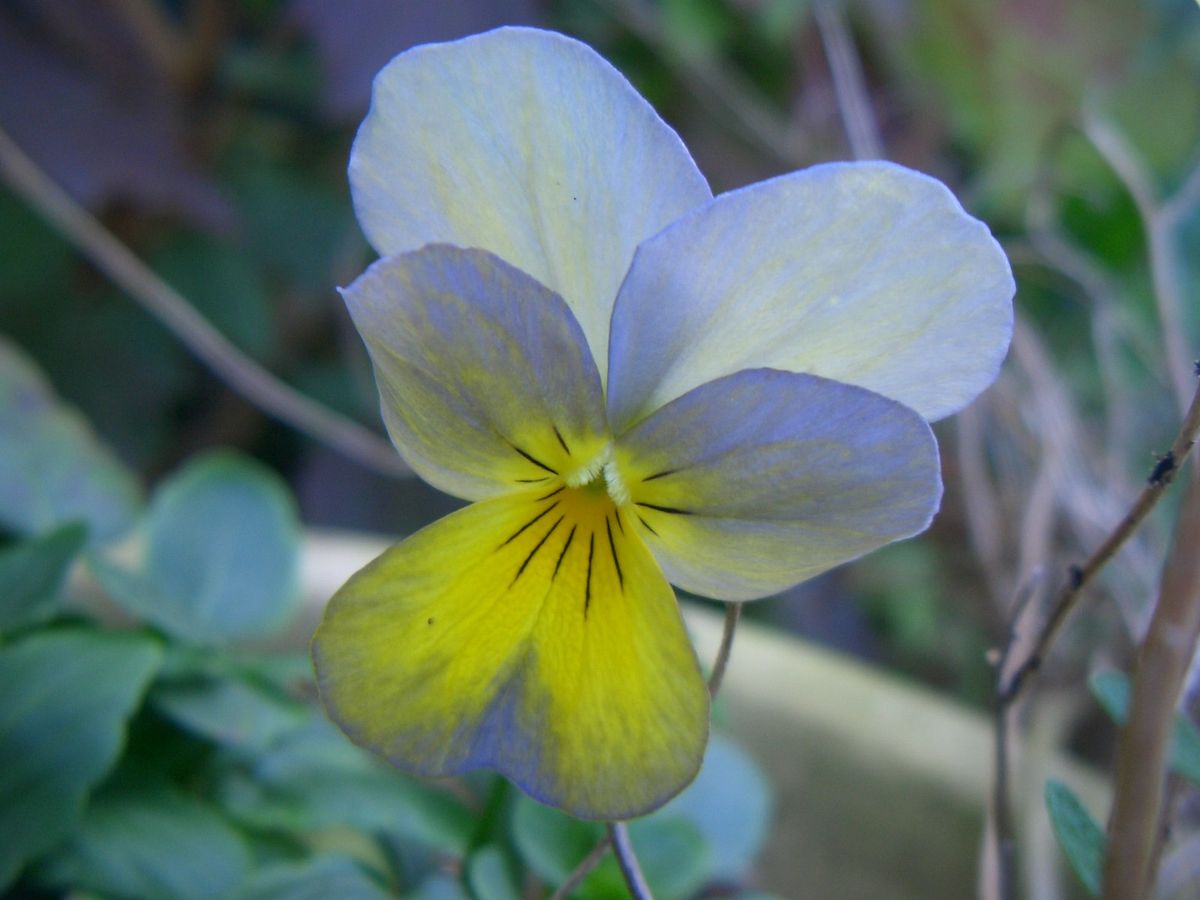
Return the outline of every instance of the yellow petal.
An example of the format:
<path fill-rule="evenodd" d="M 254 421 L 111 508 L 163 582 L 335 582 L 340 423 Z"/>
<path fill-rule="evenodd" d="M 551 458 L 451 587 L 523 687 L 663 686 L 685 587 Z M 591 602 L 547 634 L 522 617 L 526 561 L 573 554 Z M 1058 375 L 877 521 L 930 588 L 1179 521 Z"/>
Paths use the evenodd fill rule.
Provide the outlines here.
<path fill-rule="evenodd" d="M 390 550 L 351 579 L 332 600 L 313 644 L 319 687 L 329 713 L 353 739 L 416 775 L 443 776 L 483 767 L 499 770 L 537 799 L 583 818 L 620 819 L 638 815 L 659 806 L 689 783 L 699 768 L 707 736 L 708 696 L 672 592 L 625 514 L 600 489 L 556 486 L 543 491 L 481 501 L 430 526 Z"/>

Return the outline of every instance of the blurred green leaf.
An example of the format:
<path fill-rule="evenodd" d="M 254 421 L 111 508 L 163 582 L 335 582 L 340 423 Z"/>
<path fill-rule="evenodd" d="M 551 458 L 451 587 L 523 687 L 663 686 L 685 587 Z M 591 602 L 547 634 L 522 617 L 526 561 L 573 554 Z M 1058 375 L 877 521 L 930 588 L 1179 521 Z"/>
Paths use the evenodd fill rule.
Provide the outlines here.
<path fill-rule="evenodd" d="M 221 801 L 235 816 L 255 826 L 288 830 L 307 830 L 344 826 L 399 835 L 459 857 L 465 853 L 475 824 L 471 812 L 448 793 L 421 784 L 379 763 L 351 743 L 323 719 L 314 719 L 307 727 L 284 736 L 266 752 L 224 774 L 220 784 Z"/>
<path fill-rule="evenodd" d="M 238 346 L 252 356 L 263 359 L 275 352 L 277 342 L 267 289 L 261 274 L 248 254 L 236 247 L 201 235 L 178 235 L 158 248 L 152 260 L 154 270 L 182 294 L 220 331 Z"/>
<path fill-rule="evenodd" d="M 73 562 L 86 543 L 86 527 L 79 524 L 69 524 L 46 535 L 21 542 L 0 551 L 0 632 L 46 620 L 57 610 L 59 591 Z"/>
<path fill-rule="evenodd" d="M 630 825 L 630 836 L 646 879 L 655 895 L 665 900 L 690 896 L 708 880 L 712 867 L 705 838 L 693 824 L 680 817 L 638 819 Z M 522 860 L 540 877 L 555 887 L 564 881 L 604 834 L 603 825 L 574 819 L 522 795 L 514 806 L 513 839 Z M 583 882 L 573 896 L 594 899 L 624 896 L 623 880 L 615 860 L 610 853 Z"/>
<path fill-rule="evenodd" d="M 682 817 L 695 826 L 705 839 L 710 852 L 710 865 L 706 876 L 734 882 L 741 878 L 760 852 L 768 832 L 771 808 L 770 790 L 765 778 L 753 760 L 733 742 L 721 735 L 715 734 L 710 739 L 702 769 L 694 782 L 678 796 L 647 819 L 652 822 Z"/>
<path fill-rule="evenodd" d="M 229 453 L 219 452 L 200 457 L 166 480 L 154 494 L 147 518 L 147 545 L 145 573 L 129 573 L 103 561 L 95 566 L 97 577 L 118 602 L 183 640 L 197 643 L 216 642 L 268 634 L 287 624 L 298 603 L 297 580 L 299 527 L 293 501 L 282 479 L 260 464 Z"/>
<path fill-rule="evenodd" d="M 728 11 L 720 4 L 705 0 L 659 0 L 660 22 L 665 38 L 673 48 L 690 56 L 707 56 L 717 54 L 729 39 L 732 23 Z"/>
<path fill-rule="evenodd" d="M 307 47 L 281 53 L 276 46 L 235 45 L 227 48 L 221 57 L 216 75 L 224 90 L 247 94 L 257 99 L 303 110 L 313 109 L 321 83 L 321 75 L 316 58 Z"/>
<path fill-rule="evenodd" d="M 572 818 L 521 795 L 514 805 L 512 830 L 514 843 L 524 862 L 539 877 L 556 886 L 562 883 L 605 833 L 601 825 Z"/>
<path fill-rule="evenodd" d="M 1076 874 L 1092 896 L 1099 896 L 1105 845 L 1105 835 L 1072 791 L 1060 781 L 1049 779 L 1045 786 L 1045 801 L 1055 834 L 1061 848 Z"/>
<path fill-rule="evenodd" d="M 241 888 L 232 894 L 230 900 L 326 900 L 386 900 L 391 895 L 375 881 L 350 857 L 330 854 L 295 863 L 278 863 L 256 870 Z"/>
<path fill-rule="evenodd" d="M 647 881 L 657 896 L 667 899 L 689 897 L 696 893 L 712 875 L 710 849 L 703 833 L 689 820 L 676 817 L 638 819 L 630 824 L 630 836 Z"/>
<path fill-rule="evenodd" d="M 250 251 L 257 258 L 272 266 L 295 285 L 306 290 L 319 291 L 324 298 L 337 280 L 334 269 L 339 254 L 361 246 L 347 192 L 333 190 L 301 172 L 256 161 L 239 163 L 232 171 L 231 180 Z"/>
<path fill-rule="evenodd" d="M 68 244 L 24 203 L 7 191 L 0 189 L 0 245 L 6 249 L 0 256 L 0 291 L 5 296 L 34 293 L 42 294 L 65 292 L 71 271 L 72 252 Z"/>
<path fill-rule="evenodd" d="M 1057 0 L 1053 3 L 997 4 L 982 0 L 960 0 L 954 3 L 918 0 L 912 11 L 911 27 L 880 46 L 896 54 L 902 75 L 913 79 L 938 115 L 946 117 L 951 139 L 971 155 L 973 167 L 978 170 L 976 188 L 987 205 L 1017 220 L 1022 213 L 1035 177 L 1057 128 L 1075 121 L 1088 88 L 1126 61 L 1147 25 L 1146 5 L 1124 0 L 1109 5 L 1101 16 L 1087 0 Z"/>
<path fill-rule="evenodd" d="M 466 871 L 467 881 L 475 900 L 521 900 L 522 894 L 502 849 L 494 844 L 489 844 L 472 853 L 467 861 Z"/>
<path fill-rule="evenodd" d="M 416 891 L 404 895 L 405 900 L 469 900 L 468 896 L 459 883 L 455 880 L 446 876 L 438 875 L 427 879 L 420 884 Z"/>
<path fill-rule="evenodd" d="M 70 522 L 81 521 L 87 525 L 92 542 L 105 542 L 127 531 L 140 509 L 140 491 L 134 478 L 98 440 L 77 412 L 62 405 L 33 362 L 19 349 L 0 336 L 0 525 L 25 534 L 39 534 Z"/>
<path fill-rule="evenodd" d="M 224 896 L 244 880 L 250 869 L 250 851 L 239 833 L 211 807 L 165 783 L 140 777 L 121 778 L 97 792 L 89 804 L 79 829 L 39 870 L 39 880 L 65 887 L 90 889 L 102 894 L 151 900 L 205 900 Z"/>
<path fill-rule="evenodd" d="M 1200 730 L 1180 711 L 1175 720 L 1170 756 L 1170 766 L 1180 775 L 1200 787 Z M 1118 670 L 1106 670 L 1093 674 L 1089 683 L 1093 694 L 1111 718 L 1119 725 L 1124 725 L 1127 718 L 1130 701 L 1131 686 L 1128 676 Z"/>
<path fill-rule="evenodd" d="M 302 703 L 269 693 L 264 689 L 232 677 L 214 677 L 157 685 L 150 695 L 150 703 L 158 711 L 186 730 L 200 737 L 231 748 L 261 752 L 282 735 L 301 726 L 310 716 L 310 710 Z"/>
<path fill-rule="evenodd" d="M 0 835 L 0 890 L 9 883 L 26 861 L 64 839 L 78 823 L 86 796 L 112 767 L 125 740 L 126 725 L 162 659 L 158 643 L 142 636 L 73 629 L 34 634 L 0 650 Z"/>

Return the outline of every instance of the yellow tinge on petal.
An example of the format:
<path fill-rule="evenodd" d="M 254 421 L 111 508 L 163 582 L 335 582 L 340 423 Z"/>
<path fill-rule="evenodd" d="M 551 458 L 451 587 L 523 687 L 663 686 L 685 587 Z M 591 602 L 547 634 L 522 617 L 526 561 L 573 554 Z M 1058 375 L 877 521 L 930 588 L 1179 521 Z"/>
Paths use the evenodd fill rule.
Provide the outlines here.
<path fill-rule="evenodd" d="M 698 770 L 707 736 L 708 696 L 672 592 L 624 511 L 611 501 L 602 477 L 575 488 L 557 480 L 541 490 L 478 502 L 415 534 L 357 574 L 332 600 L 313 646 L 321 694 L 330 713 L 353 738 L 411 772 L 439 777 L 479 767 L 496 768 L 538 799 L 582 817 L 617 820 L 649 811 L 686 786 Z"/>

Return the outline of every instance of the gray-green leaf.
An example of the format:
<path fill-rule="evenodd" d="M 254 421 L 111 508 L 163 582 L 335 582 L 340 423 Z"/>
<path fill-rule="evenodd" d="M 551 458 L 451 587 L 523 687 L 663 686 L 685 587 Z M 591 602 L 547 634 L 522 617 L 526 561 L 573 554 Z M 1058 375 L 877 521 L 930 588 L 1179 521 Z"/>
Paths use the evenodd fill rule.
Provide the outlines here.
<path fill-rule="evenodd" d="M 242 888 L 232 895 L 232 900 L 277 900 L 281 898 L 292 900 L 388 900 L 389 894 L 378 884 L 350 857 L 331 854 L 296 863 L 283 863 L 267 866 L 255 872 Z"/>
<path fill-rule="evenodd" d="M 250 868 L 250 851 L 239 833 L 209 805 L 161 781 L 117 778 L 117 783 L 100 789 L 92 799 L 76 834 L 41 867 L 39 879 L 62 887 L 85 888 L 105 895 L 162 900 L 204 900 L 221 897 L 243 882 Z"/>
<path fill-rule="evenodd" d="M 87 524 L 90 539 L 100 544 L 126 532 L 140 510 L 140 491 L 135 479 L 99 441 L 79 413 L 63 405 L 34 363 L 17 347 L 0 336 L 0 525 L 24 534 L 40 534 L 70 522 L 81 521 Z"/>
<path fill-rule="evenodd" d="M 157 685 L 151 695 L 151 705 L 186 730 L 203 738 L 234 749 L 262 751 L 282 735 L 299 727 L 309 718 L 310 712 L 304 705 L 232 677 L 210 677 Z"/>
<path fill-rule="evenodd" d="M 1045 787 L 1045 801 L 1056 837 L 1072 868 L 1092 896 L 1099 896 L 1106 839 L 1103 831 L 1068 787 L 1060 781 L 1049 779 Z"/>
<path fill-rule="evenodd" d="M 24 541 L 0 551 L 0 632 L 42 621 L 50 617 L 57 609 L 60 588 L 72 563 L 84 545 L 86 538 L 86 527 L 80 524 L 69 524 L 43 536 Z"/>
<path fill-rule="evenodd" d="M 479 849 L 468 858 L 466 868 L 467 880 L 473 895 L 478 900 L 521 900 L 522 894 L 502 850 L 493 843 Z"/>
<path fill-rule="evenodd" d="M 119 603 L 183 640 L 202 644 L 265 635 L 283 627 L 296 609 L 299 529 L 294 503 L 280 477 L 254 461 L 221 451 L 195 460 L 162 484 L 154 495 L 147 518 L 147 544 L 145 572 L 124 572 L 105 562 L 96 565 L 98 579 Z"/>
<path fill-rule="evenodd" d="M 0 890 L 8 884 L 27 861 L 65 838 L 78 823 L 86 796 L 112 767 L 124 742 L 126 726 L 162 658 L 157 643 L 142 636 L 73 629 L 35 634 L 0 650 L 0 835 Z"/>
<path fill-rule="evenodd" d="M 758 766 L 733 742 L 721 735 L 715 734 L 711 737 L 702 768 L 695 781 L 679 795 L 649 817 L 650 821 L 681 817 L 689 821 L 704 835 L 711 853 L 711 877 L 732 881 L 740 879 L 759 853 L 767 835 L 771 809 L 770 789 Z"/>

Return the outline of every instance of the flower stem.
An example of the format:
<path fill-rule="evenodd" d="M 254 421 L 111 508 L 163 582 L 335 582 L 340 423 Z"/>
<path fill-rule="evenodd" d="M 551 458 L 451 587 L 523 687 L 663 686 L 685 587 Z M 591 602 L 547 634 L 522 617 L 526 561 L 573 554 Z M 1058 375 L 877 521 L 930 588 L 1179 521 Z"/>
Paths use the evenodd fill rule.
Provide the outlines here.
<path fill-rule="evenodd" d="M 714 661 L 708 683 L 708 687 L 711 698 L 715 698 L 723 680 L 731 652 L 737 625 L 740 618 L 743 604 L 734 602 L 726 603 L 726 611 L 722 636 L 717 655 Z"/>
<path fill-rule="evenodd" d="M 653 900 L 653 896 L 641 870 L 629 836 L 627 824 L 623 822 L 614 822 L 608 824 L 608 835 L 627 887 L 633 900 Z"/>

